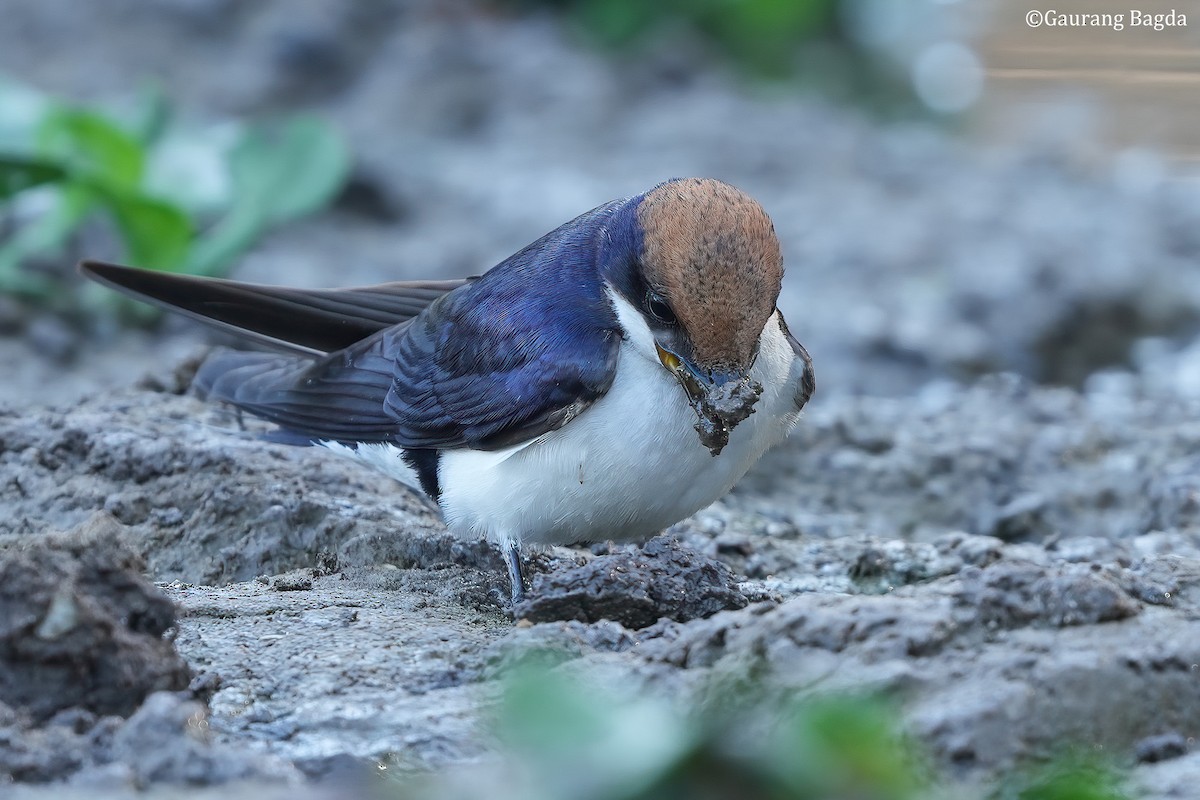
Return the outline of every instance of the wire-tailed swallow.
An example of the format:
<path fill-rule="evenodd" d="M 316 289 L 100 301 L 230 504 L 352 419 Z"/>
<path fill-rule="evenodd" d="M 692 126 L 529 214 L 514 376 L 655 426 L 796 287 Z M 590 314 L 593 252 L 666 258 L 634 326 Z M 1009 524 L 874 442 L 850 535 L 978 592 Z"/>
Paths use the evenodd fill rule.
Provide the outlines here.
<path fill-rule="evenodd" d="M 284 349 L 287 353 L 225 352 L 206 360 L 195 378 L 200 392 L 275 423 L 299 442 L 321 444 L 355 456 L 405 482 L 415 481 L 439 505 L 449 529 L 464 537 L 487 537 L 506 555 L 514 605 L 525 595 L 519 547 L 586 541 L 645 539 L 725 495 L 767 449 L 786 437 L 815 388 L 811 358 L 790 333 L 776 305 L 783 272 L 780 247 L 769 217 L 757 202 L 733 186 L 711 179 L 679 179 L 591 210 L 551 232 L 475 279 L 405 282 L 338 290 L 291 289 L 149 271 L 89 261 L 80 265 L 83 274 L 119 290 Z"/>

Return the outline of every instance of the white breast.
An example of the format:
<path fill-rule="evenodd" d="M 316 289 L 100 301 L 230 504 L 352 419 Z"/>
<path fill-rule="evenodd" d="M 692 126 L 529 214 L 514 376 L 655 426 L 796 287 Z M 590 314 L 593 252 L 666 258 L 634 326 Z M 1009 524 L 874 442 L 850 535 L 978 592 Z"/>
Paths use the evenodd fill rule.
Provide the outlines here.
<path fill-rule="evenodd" d="M 609 391 L 582 414 L 560 429 L 521 445 L 500 451 L 444 450 L 439 470 L 442 512 L 449 527 L 463 537 L 484 537 L 500 543 L 512 540 L 531 545 L 646 538 L 701 509 L 727 492 L 768 448 L 785 438 L 800 414 L 795 405 L 796 389 L 805 369 L 781 331 L 777 312 L 768 320 L 762 335 L 759 354 L 750 375 L 765 387 L 752 415 L 731 432 L 729 443 L 716 458 L 700 442 L 694 427 L 696 417 L 681 386 L 656 358 L 652 334 L 637 311 L 619 296 L 610 293 L 628 337 L 622 342 L 615 379 Z"/>

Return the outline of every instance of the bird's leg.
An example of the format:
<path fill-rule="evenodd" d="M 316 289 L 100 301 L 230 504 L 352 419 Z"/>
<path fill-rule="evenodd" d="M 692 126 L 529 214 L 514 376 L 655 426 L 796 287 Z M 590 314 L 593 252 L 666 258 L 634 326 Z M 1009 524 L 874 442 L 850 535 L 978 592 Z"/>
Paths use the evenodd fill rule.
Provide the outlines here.
<path fill-rule="evenodd" d="M 509 541 L 503 545 L 504 554 L 508 569 L 511 591 L 511 600 L 514 607 L 525 599 L 525 583 L 521 563 L 519 547 L 515 541 Z"/>

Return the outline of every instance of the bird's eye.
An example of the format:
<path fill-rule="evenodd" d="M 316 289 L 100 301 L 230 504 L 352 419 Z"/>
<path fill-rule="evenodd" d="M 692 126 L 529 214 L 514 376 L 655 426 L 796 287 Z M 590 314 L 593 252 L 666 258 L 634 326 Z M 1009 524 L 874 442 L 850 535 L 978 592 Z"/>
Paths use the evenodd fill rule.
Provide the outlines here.
<path fill-rule="evenodd" d="M 650 290 L 646 297 L 646 308 L 649 314 L 657 321 L 664 324 L 674 324 L 677 318 L 663 297 L 656 292 Z"/>

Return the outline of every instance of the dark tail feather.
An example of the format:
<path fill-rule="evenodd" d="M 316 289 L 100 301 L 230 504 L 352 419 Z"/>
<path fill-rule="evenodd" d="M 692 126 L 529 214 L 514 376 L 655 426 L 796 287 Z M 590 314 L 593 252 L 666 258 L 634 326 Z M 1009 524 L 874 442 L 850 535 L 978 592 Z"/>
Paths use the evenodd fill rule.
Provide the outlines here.
<path fill-rule="evenodd" d="M 133 268 L 96 261 L 83 261 L 79 266 L 80 273 L 105 285 L 142 300 L 275 347 L 316 356 L 342 349 L 379 331 L 413 318 L 438 298 L 472 280 L 397 282 L 357 288 L 312 290 L 270 286 Z"/>

